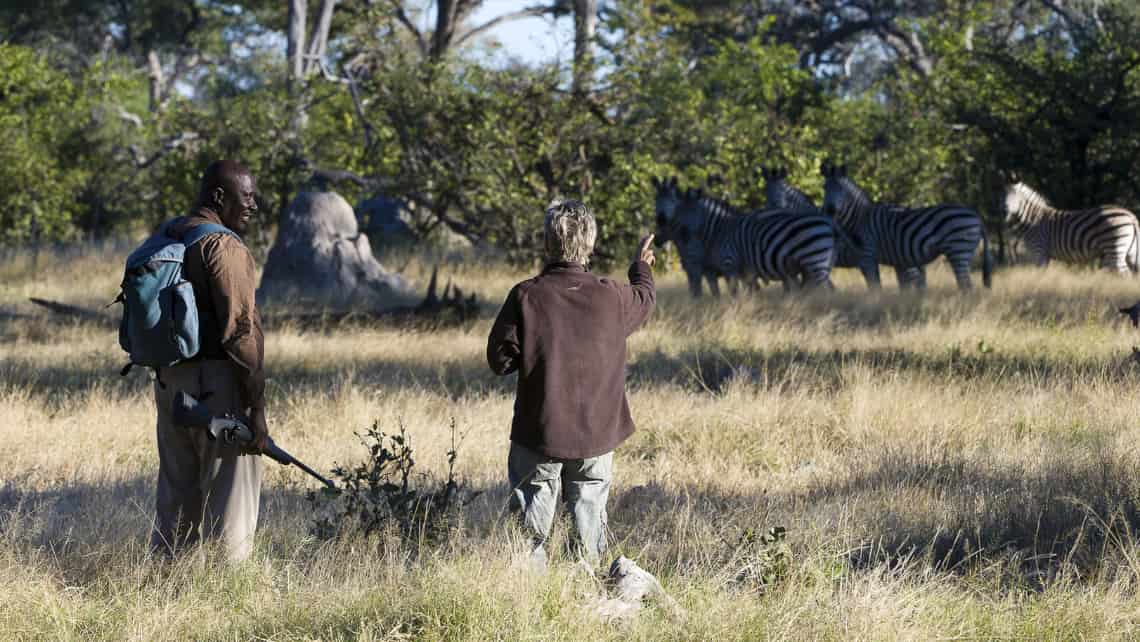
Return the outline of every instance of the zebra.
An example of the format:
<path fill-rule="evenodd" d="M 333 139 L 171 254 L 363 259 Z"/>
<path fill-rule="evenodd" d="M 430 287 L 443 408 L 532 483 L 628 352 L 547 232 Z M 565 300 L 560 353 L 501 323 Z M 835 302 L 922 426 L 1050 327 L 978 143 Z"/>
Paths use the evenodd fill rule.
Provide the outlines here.
<path fill-rule="evenodd" d="M 1081 263 L 1098 260 L 1101 268 L 1123 274 L 1140 272 L 1140 223 L 1134 213 L 1119 206 L 1106 205 L 1080 210 L 1063 210 L 1052 207 L 1043 196 L 1020 181 L 1007 188 L 1004 199 L 1005 223 L 1012 232 L 1022 240 L 1031 259 L 1039 266 L 1045 266 L 1052 258 L 1067 263 Z"/>
<path fill-rule="evenodd" d="M 880 286 L 878 263 L 900 267 L 920 267 L 931 262 L 941 253 L 950 262 L 960 290 L 971 289 L 970 263 L 979 241 L 983 243 L 983 284 L 991 288 L 993 264 L 983 223 L 978 213 L 973 208 L 957 205 L 940 205 L 922 208 L 909 208 L 893 205 L 872 203 L 868 195 L 847 176 L 845 166 L 838 167 L 825 162 L 820 170 L 825 178 L 823 212 L 834 218 L 847 232 L 861 241 L 863 252 L 858 265 L 872 289 Z"/>
<path fill-rule="evenodd" d="M 652 182 L 656 192 L 655 200 L 656 220 L 656 227 L 654 237 L 654 243 L 658 248 L 663 247 L 666 242 L 673 240 L 670 235 L 671 224 L 678 206 L 682 202 L 683 194 L 678 185 L 678 180 L 676 175 L 668 178 L 660 177 L 653 177 Z M 718 277 L 726 277 L 720 271 L 719 267 L 711 264 L 698 266 L 686 264 L 686 257 L 681 254 L 682 266 L 688 275 L 691 271 L 703 275 L 713 296 L 718 298 L 720 294 L 718 283 Z M 698 279 L 694 296 L 700 296 L 700 283 Z M 731 288 L 735 291 L 735 282 L 729 279 Z M 694 286 L 690 285 L 691 291 Z"/>
<path fill-rule="evenodd" d="M 764 167 L 759 172 L 765 183 L 765 194 L 768 208 L 786 208 L 814 213 L 822 213 L 810 197 L 787 182 L 788 170 L 783 167 L 770 168 Z M 895 268 L 896 276 L 900 289 L 909 289 L 912 285 L 921 290 L 926 288 L 926 276 L 924 266 Z M 848 268 L 858 268 L 862 249 L 858 244 L 840 243 L 837 249 L 835 267 Z"/>
<path fill-rule="evenodd" d="M 768 208 L 780 208 L 816 212 L 820 211 L 809 196 L 787 183 L 788 169 L 781 167 L 773 168 L 761 167 L 760 176 L 765 180 L 765 190 L 766 204 Z"/>
<path fill-rule="evenodd" d="M 834 260 L 836 236 L 843 233 L 832 220 L 825 216 L 784 209 L 773 209 L 744 214 L 722 200 L 705 196 L 700 189 L 689 189 L 684 194 L 674 213 L 667 233 L 678 247 L 693 296 L 700 296 L 701 266 L 715 265 L 723 275 L 745 279 L 757 278 L 782 281 L 785 292 L 799 289 L 802 281 L 803 286 L 831 288 L 830 271 Z"/>

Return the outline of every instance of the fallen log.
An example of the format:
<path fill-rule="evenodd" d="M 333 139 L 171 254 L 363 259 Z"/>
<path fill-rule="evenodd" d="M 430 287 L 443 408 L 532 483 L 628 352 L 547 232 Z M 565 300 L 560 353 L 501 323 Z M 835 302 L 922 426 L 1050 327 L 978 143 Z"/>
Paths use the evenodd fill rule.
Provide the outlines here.
<path fill-rule="evenodd" d="M 432 326 L 462 324 L 477 317 L 479 310 L 476 294 L 465 295 L 458 285 L 453 285 L 449 280 L 442 293 L 438 294 L 438 265 L 433 270 L 425 298 L 415 306 L 402 306 L 378 310 L 330 310 L 311 312 L 288 312 L 271 308 L 263 312 L 262 318 L 263 324 L 268 327 L 285 324 L 298 325 L 305 327 L 320 327 L 330 325 L 375 323 Z M 66 303 L 31 297 L 30 301 L 58 316 L 86 322 L 113 325 L 118 323 L 118 316 Z"/>
<path fill-rule="evenodd" d="M 34 304 L 46 309 L 54 314 L 73 318 L 84 321 L 104 323 L 109 323 L 113 321 L 111 316 L 100 311 L 64 303 L 32 297 L 28 300 Z"/>
<path fill-rule="evenodd" d="M 310 327 L 346 324 L 363 324 L 371 322 L 432 326 L 461 324 L 478 317 L 479 306 L 476 294 L 465 295 L 459 286 L 448 281 L 442 293 L 438 294 L 438 266 L 433 270 L 425 297 L 421 302 L 413 306 L 401 306 L 378 310 L 363 310 L 304 312 L 267 311 L 262 317 L 266 326 L 287 323 Z"/>

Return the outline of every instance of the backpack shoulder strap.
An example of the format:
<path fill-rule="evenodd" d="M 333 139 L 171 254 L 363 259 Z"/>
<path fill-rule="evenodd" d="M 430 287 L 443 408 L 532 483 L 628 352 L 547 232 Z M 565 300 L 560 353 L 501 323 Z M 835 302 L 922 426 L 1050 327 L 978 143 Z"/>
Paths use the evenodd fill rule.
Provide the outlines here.
<path fill-rule="evenodd" d="M 210 234 L 222 233 L 233 237 L 241 241 L 241 237 L 225 226 L 214 223 L 205 223 L 187 230 L 182 236 L 181 242 L 188 248 L 194 245 Z"/>

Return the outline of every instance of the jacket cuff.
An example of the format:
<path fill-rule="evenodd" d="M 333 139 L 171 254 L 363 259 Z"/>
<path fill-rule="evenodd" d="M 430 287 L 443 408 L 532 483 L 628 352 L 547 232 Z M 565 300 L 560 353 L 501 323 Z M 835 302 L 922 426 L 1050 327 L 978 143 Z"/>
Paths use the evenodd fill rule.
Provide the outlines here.
<path fill-rule="evenodd" d="M 652 267 L 646 262 L 640 259 L 633 262 L 630 267 L 628 273 L 631 281 L 635 275 L 640 276 L 644 276 L 652 278 Z"/>

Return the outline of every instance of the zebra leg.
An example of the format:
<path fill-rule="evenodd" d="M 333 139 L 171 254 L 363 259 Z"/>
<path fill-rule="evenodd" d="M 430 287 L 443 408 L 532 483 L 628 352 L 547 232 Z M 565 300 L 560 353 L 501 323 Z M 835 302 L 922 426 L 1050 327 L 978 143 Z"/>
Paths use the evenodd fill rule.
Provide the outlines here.
<path fill-rule="evenodd" d="M 905 290 L 909 290 L 914 284 L 914 276 L 910 268 L 901 268 L 897 266 L 894 268 L 900 291 Z"/>
<path fill-rule="evenodd" d="M 705 277 L 709 287 L 710 292 L 714 298 L 719 298 L 720 292 L 718 282 L 718 277 L 714 274 L 706 274 Z"/>
<path fill-rule="evenodd" d="M 830 278 L 830 269 L 825 267 L 818 268 L 804 274 L 805 286 L 812 289 L 819 288 L 830 290 L 834 290 L 834 285 Z"/>
<path fill-rule="evenodd" d="M 860 269 L 864 276 L 870 289 L 880 289 L 881 285 L 879 268 L 876 260 L 873 258 L 869 261 L 865 259 L 860 263 Z"/>
<path fill-rule="evenodd" d="M 702 295 L 701 280 L 701 274 L 698 272 L 688 272 L 687 270 L 686 274 L 688 281 L 690 293 L 693 298 L 700 298 Z"/>
<path fill-rule="evenodd" d="M 793 266 L 785 265 L 781 277 L 784 293 L 789 294 L 797 291 L 801 289 L 801 271 Z"/>
<path fill-rule="evenodd" d="M 741 289 L 740 287 L 741 279 L 736 277 L 726 277 L 728 283 L 730 295 L 734 298 L 738 298 L 740 294 Z"/>
<path fill-rule="evenodd" d="M 965 291 L 972 290 L 971 271 L 971 266 L 972 252 L 968 254 L 947 255 L 947 259 L 950 263 L 960 290 Z"/>
<path fill-rule="evenodd" d="M 905 268 L 895 267 L 896 277 L 898 281 L 900 290 L 907 290 L 913 287 L 920 291 L 926 290 L 926 277 L 924 267 L 909 267 Z"/>
<path fill-rule="evenodd" d="M 1129 274 L 1129 268 L 1126 261 L 1126 256 L 1117 252 L 1111 252 L 1102 256 L 1101 263 L 1101 267 L 1107 271 L 1116 273 L 1120 275 L 1125 276 Z"/>

